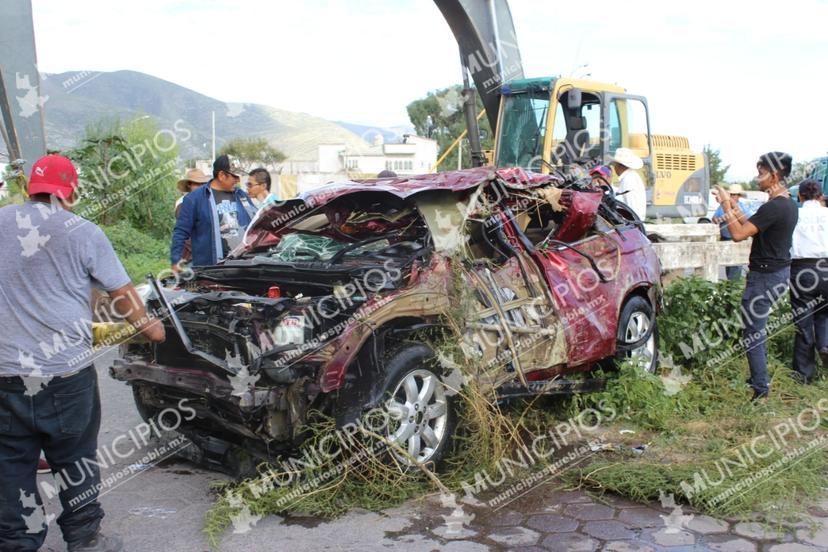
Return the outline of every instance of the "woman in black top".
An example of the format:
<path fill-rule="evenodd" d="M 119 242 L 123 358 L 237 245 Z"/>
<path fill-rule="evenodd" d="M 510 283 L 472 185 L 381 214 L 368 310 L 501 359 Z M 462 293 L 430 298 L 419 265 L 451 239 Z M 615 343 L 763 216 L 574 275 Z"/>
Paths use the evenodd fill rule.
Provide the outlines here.
<path fill-rule="evenodd" d="M 731 201 L 728 193 L 718 186 L 716 192 L 718 201 L 723 207 L 728 229 L 736 243 L 753 236 L 749 260 L 749 270 L 745 290 L 742 297 L 741 314 L 744 327 L 743 345 L 746 351 L 751 374 L 748 381 L 754 392 L 754 400 L 767 397 L 769 390 L 766 347 L 766 323 L 771 307 L 787 289 L 790 273 L 792 236 L 798 217 L 797 205 L 790 199 L 785 180 L 791 174 L 792 156 L 781 152 L 771 152 L 761 156 L 757 164 L 759 189 L 768 193 L 770 199 L 748 219 Z"/>

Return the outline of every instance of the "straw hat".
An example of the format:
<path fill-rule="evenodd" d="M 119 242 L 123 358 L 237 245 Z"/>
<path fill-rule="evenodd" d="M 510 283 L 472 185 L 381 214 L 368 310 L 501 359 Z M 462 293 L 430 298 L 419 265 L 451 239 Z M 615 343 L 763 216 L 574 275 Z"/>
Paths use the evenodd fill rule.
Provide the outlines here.
<path fill-rule="evenodd" d="M 643 167 L 643 162 L 631 149 L 625 148 L 618 148 L 615 153 L 615 155 L 610 157 L 611 161 L 625 166 L 633 170 L 637 170 Z"/>
<path fill-rule="evenodd" d="M 729 186 L 727 190 L 729 194 L 734 194 L 743 196 L 747 196 L 743 188 L 740 184 L 733 184 Z"/>
<path fill-rule="evenodd" d="M 211 179 L 199 169 L 195 168 L 193 169 L 188 169 L 184 177 L 177 182 L 177 189 L 183 193 L 189 192 L 188 184 L 191 182 L 202 184 L 207 182 Z"/>

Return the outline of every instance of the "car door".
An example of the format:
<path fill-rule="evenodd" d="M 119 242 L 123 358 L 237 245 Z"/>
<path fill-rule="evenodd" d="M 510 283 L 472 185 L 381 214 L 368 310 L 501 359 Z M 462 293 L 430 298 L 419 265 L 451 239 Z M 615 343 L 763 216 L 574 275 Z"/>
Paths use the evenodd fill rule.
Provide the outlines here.
<path fill-rule="evenodd" d="M 584 366 L 614 353 L 617 327 L 617 316 L 627 283 L 624 278 L 624 255 L 629 239 L 624 235 L 631 231 L 641 234 L 633 225 L 614 230 L 596 214 L 602 197 L 594 193 L 573 192 L 570 206 L 563 222 L 551 237 L 538 244 L 533 254 L 540 265 L 558 310 L 567 340 L 570 366 Z"/>
<path fill-rule="evenodd" d="M 480 252 L 463 266 L 463 280 L 470 304 L 463 309 L 468 318 L 465 322 L 466 332 L 461 346 L 466 354 L 476 358 L 479 371 L 477 378 L 484 389 L 516 378 L 523 383 L 535 379 L 533 373 L 553 366 L 567 364 L 568 354 L 563 327 L 552 296 L 543 274 L 528 252 L 515 241 L 506 216 L 499 212 L 485 223 L 486 228 L 476 234 L 487 243 L 485 248 L 475 249 Z"/>

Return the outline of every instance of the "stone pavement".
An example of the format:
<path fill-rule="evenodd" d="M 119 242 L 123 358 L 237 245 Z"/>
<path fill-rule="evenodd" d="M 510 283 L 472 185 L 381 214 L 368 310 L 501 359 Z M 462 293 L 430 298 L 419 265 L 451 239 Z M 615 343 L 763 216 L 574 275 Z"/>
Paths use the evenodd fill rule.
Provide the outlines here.
<path fill-rule="evenodd" d="M 555 481 L 539 486 L 514 501 L 495 509 L 465 504 L 461 499 L 432 495 L 380 513 L 357 510 L 334 520 L 295 516 L 241 520 L 225 534 L 220 548 L 225 551 L 265 550 L 299 552 L 322 551 L 497 551 L 504 550 L 577 552 L 582 551 L 628 552 L 638 551 L 797 552 L 828 551 L 828 499 L 812 509 L 801 522 L 777 532 L 762 525 L 735 520 L 719 520 L 680 509 L 665 509 L 659 504 L 642 505 L 614 497 L 593 498 L 581 491 L 566 492 Z M 138 453 L 104 470 L 104 477 L 132 465 L 138 471 L 121 479 L 100 498 L 107 513 L 103 529 L 121 534 L 130 552 L 201 552 L 211 550 L 203 531 L 204 515 L 214 500 L 209 484 L 225 477 L 182 462 L 166 461 L 155 467 L 136 465 Z M 104 413 L 100 444 L 105 446 L 140 423 L 129 388 L 108 378 L 102 361 L 99 371 Z M 45 550 L 56 551 L 65 550 L 57 525 L 51 521 Z M 47 514 L 59 515 L 57 498 L 47 501 Z M 46 482 L 53 476 L 39 476 Z"/>

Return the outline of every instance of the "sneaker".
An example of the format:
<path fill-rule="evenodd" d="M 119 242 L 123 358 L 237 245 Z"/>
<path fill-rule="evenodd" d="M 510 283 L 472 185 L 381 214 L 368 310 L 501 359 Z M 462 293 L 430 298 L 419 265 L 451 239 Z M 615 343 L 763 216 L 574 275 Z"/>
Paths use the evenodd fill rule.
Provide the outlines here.
<path fill-rule="evenodd" d="M 123 542 L 120 536 L 116 535 L 107 536 L 99 532 L 91 539 L 85 543 L 80 544 L 68 545 L 68 552 L 121 552 L 123 549 Z"/>
<path fill-rule="evenodd" d="M 41 457 L 38 461 L 37 470 L 37 474 L 47 474 L 51 473 L 51 467 L 45 459 Z"/>
<path fill-rule="evenodd" d="M 763 392 L 758 391 L 754 390 L 754 393 L 751 402 L 758 404 L 763 404 L 767 402 L 769 394 L 767 391 Z"/>

